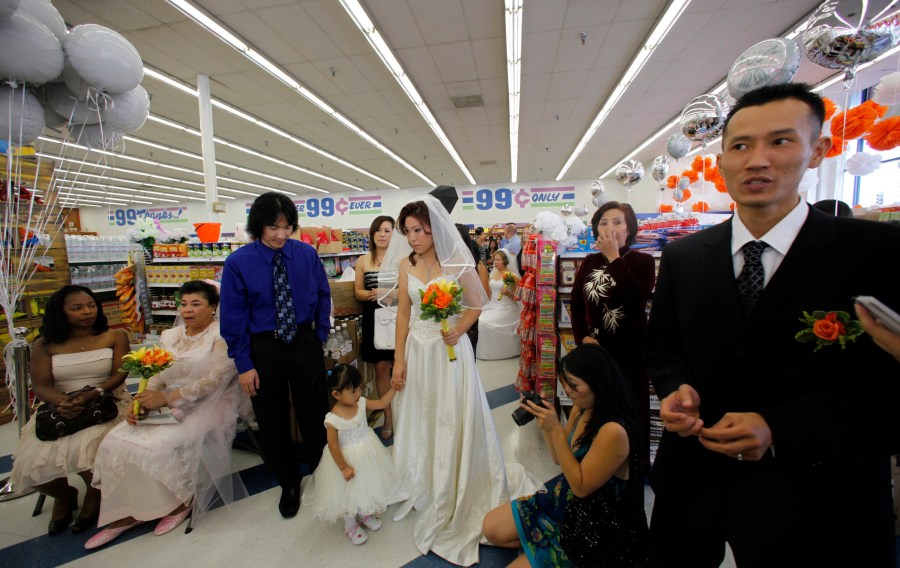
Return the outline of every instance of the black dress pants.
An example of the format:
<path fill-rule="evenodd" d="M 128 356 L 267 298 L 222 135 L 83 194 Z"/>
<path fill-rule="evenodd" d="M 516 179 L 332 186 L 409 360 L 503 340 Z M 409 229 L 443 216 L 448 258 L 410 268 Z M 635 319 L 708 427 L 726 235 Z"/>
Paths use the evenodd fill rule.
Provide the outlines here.
<path fill-rule="evenodd" d="M 317 466 L 327 441 L 324 421 L 328 406 L 322 343 L 308 325 L 299 327 L 297 336 L 292 343 L 286 344 L 270 332 L 251 335 L 251 355 L 260 383 L 257 393 L 251 400 L 259 430 L 264 462 L 273 470 L 281 488 L 299 487 L 302 476 L 291 437 L 290 406 L 292 400 L 299 429 L 311 471 Z"/>

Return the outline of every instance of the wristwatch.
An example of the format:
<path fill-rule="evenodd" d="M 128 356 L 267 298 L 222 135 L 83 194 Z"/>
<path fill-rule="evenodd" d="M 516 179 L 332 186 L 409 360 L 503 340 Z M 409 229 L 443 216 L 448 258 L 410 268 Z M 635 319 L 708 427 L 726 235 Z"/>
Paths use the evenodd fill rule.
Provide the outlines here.
<path fill-rule="evenodd" d="M 102 398 L 106 391 L 101 387 L 95 387 L 94 390 L 96 390 Z"/>

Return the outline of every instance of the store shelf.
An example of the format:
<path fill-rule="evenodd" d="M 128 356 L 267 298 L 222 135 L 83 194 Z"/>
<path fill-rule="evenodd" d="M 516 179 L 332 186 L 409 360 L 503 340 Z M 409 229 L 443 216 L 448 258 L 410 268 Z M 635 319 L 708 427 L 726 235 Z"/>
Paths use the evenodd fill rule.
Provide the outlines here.
<path fill-rule="evenodd" d="M 151 312 L 152 316 L 179 316 L 179 310 L 157 309 L 153 309 Z"/>
<path fill-rule="evenodd" d="M 68 261 L 68 265 L 85 265 L 108 264 L 123 264 L 128 262 L 128 258 L 126 257 L 121 259 L 115 260 L 84 260 Z"/>
<path fill-rule="evenodd" d="M 319 258 L 339 257 L 352 256 L 360 256 L 367 253 L 367 251 L 346 251 L 339 253 L 323 253 L 319 254 Z"/>
<path fill-rule="evenodd" d="M 148 288 L 179 288 L 183 285 L 183 281 L 182 283 L 148 283 Z"/>
<path fill-rule="evenodd" d="M 574 251 L 570 252 L 564 252 L 558 255 L 559 258 L 563 259 L 570 258 L 568 259 L 575 258 L 584 258 L 589 255 L 593 254 L 598 251 L 587 252 L 579 251 Z"/>
<path fill-rule="evenodd" d="M 112 288 L 103 288 L 95 289 L 91 288 L 91 290 L 95 293 L 100 293 L 115 292 L 116 288 L 114 287 L 110 287 Z"/>
<path fill-rule="evenodd" d="M 223 262 L 226 260 L 227 257 L 173 257 L 161 258 L 153 257 L 153 264 L 159 264 L 182 263 L 190 264 Z"/>

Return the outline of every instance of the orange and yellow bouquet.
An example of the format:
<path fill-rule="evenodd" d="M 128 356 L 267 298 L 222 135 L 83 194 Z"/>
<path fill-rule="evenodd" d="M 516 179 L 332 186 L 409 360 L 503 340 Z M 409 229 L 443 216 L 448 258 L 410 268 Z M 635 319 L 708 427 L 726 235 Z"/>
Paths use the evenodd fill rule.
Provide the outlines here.
<path fill-rule="evenodd" d="M 518 282 L 514 274 L 510 271 L 506 271 L 503 275 L 503 283 L 508 291 L 513 292 Z M 502 301 L 502 296 L 500 298 Z"/>
<path fill-rule="evenodd" d="M 131 373 L 139 374 L 141 377 L 138 390 L 138 394 L 142 392 L 146 389 L 150 377 L 158 374 L 172 365 L 174 361 L 173 355 L 166 350 L 159 347 L 148 348 L 144 347 L 136 351 L 131 351 L 124 356 L 121 371 Z M 133 410 L 134 415 L 138 417 L 140 406 L 139 402 L 135 400 Z"/>
<path fill-rule="evenodd" d="M 436 322 L 440 323 L 442 331 L 446 332 L 450 329 L 446 319 L 461 312 L 462 308 L 460 301 L 462 292 L 462 288 L 455 282 L 440 279 L 431 284 L 424 290 L 419 291 L 421 299 L 421 308 L 422 314 L 420 319 L 425 320 L 432 319 Z M 447 345 L 449 360 L 452 362 L 456 361 L 455 348 L 451 345 Z"/>

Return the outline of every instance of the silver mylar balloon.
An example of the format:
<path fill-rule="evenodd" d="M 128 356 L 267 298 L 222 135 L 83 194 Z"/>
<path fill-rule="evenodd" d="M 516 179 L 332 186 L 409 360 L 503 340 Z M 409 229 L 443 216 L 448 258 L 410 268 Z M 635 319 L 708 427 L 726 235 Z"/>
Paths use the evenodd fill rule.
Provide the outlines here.
<path fill-rule="evenodd" d="M 863 63 L 871 61 L 891 48 L 896 42 L 890 31 L 882 31 L 871 29 L 860 29 L 856 31 L 848 28 L 834 27 L 826 25 L 820 25 L 807 30 L 803 36 L 803 44 L 806 55 L 810 61 L 819 66 L 830 69 L 853 69 Z"/>
<path fill-rule="evenodd" d="M 595 207 L 599 207 L 609 200 L 606 195 L 605 188 L 604 184 L 602 180 L 597 180 L 592 183 L 591 187 L 592 203 Z"/>
<path fill-rule="evenodd" d="M 673 191 L 673 197 L 676 201 L 680 201 L 684 199 L 683 189 L 676 187 Z"/>
<path fill-rule="evenodd" d="M 573 208 L 571 205 L 567 204 L 562 207 L 561 212 L 561 216 L 566 217 L 571 216 L 573 213 Z"/>
<path fill-rule="evenodd" d="M 591 188 L 591 192 L 592 196 L 596 196 L 603 193 L 605 191 L 604 182 L 600 180 L 597 180 L 592 183 Z"/>
<path fill-rule="evenodd" d="M 728 112 L 728 108 L 723 99 L 715 94 L 704 94 L 693 99 L 684 109 L 682 113 L 680 123 L 682 131 L 685 137 L 692 141 L 705 143 L 717 137 L 721 134 Z"/>
<path fill-rule="evenodd" d="M 666 179 L 669 169 L 669 160 L 665 155 L 661 155 L 654 158 L 651 169 L 651 174 L 654 180 L 661 183 Z"/>
<path fill-rule="evenodd" d="M 690 185 L 691 182 L 689 178 L 685 176 L 683 176 L 679 179 L 678 184 L 678 188 L 682 190 L 687 189 Z"/>
<path fill-rule="evenodd" d="M 785 38 L 774 38 L 759 42 L 742 53 L 733 64 L 727 76 L 727 83 L 729 94 L 736 99 L 751 91 L 764 86 L 787 83 L 791 80 L 799 68 L 801 59 L 800 48 L 794 40 Z"/>
<path fill-rule="evenodd" d="M 588 214 L 589 210 L 588 206 L 586 205 L 576 207 L 573 211 L 573 214 L 578 217 L 584 217 Z"/>
<path fill-rule="evenodd" d="M 617 167 L 615 174 L 617 181 L 629 189 L 642 180 L 644 173 L 644 169 L 642 164 L 635 160 L 626 160 Z"/>
<path fill-rule="evenodd" d="M 667 141 L 667 153 L 675 159 L 678 160 L 686 155 L 691 150 L 691 142 L 681 134 L 672 134 Z"/>

